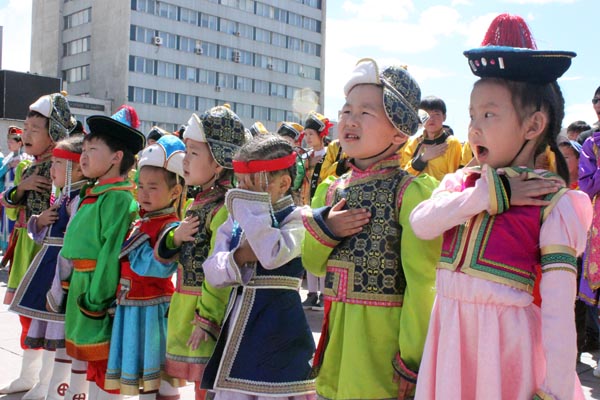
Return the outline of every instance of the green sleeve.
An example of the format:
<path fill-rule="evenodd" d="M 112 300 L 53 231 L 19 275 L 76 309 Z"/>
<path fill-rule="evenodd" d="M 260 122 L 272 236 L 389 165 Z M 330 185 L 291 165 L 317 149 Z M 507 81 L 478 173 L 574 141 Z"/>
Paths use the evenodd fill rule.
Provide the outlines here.
<path fill-rule="evenodd" d="M 329 177 L 318 186 L 312 199 L 311 208 L 307 208 L 303 210 L 303 220 L 306 231 L 302 244 L 302 262 L 305 269 L 313 274 L 317 276 L 324 276 L 326 272 L 327 261 L 333 249 L 339 242 L 339 238 L 335 238 L 329 233 L 324 225 L 324 220 L 323 216 L 326 215 L 325 207 L 327 207 L 326 200 L 327 193 L 330 185 L 335 181 L 336 177 Z"/>
<path fill-rule="evenodd" d="M 2 202 L 5 212 L 7 216 L 10 220 L 15 221 L 18 219 L 19 213 L 24 206 L 22 205 L 11 206 L 8 202 Z M 15 187 L 21 182 L 23 173 L 28 166 L 33 162 L 29 160 L 22 160 L 17 166 L 15 170 L 15 178 L 13 182 L 13 187 Z M 6 189 L 5 193 L 14 195 L 14 191 L 10 191 L 11 188 L 4 188 Z"/>
<path fill-rule="evenodd" d="M 99 197 L 99 237 L 101 241 L 96 261 L 96 266 L 92 278 L 89 289 L 80 300 L 80 307 L 90 312 L 94 313 L 106 311 L 114 300 L 120 276 L 119 254 L 127 232 L 131 223 L 137 215 L 137 204 L 129 191 L 110 191 Z"/>
<path fill-rule="evenodd" d="M 439 183 L 436 179 L 424 174 L 417 177 L 407 187 L 402 200 L 399 216 L 399 222 L 402 227 L 401 250 L 402 267 L 404 272 L 407 284 L 404 296 L 400 322 L 399 347 L 401 358 L 408 367 L 414 371 L 418 371 L 421 360 L 431 312 L 435 296 L 435 287 L 436 265 L 439 260 L 441 252 L 441 237 L 428 241 L 417 238 L 412 230 L 409 220 L 410 213 L 421 202 L 429 198 Z"/>
<path fill-rule="evenodd" d="M 220 325 L 222 322 L 228 303 L 231 287 L 220 288 L 216 288 L 210 285 L 205 278 L 202 284 L 202 295 L 198 297 L 197 308 L 197 312 L 200 317 Z M 222 206 L 214 216 L 210 222 L 211 239 L 211 243 L 209 255 L 211 254 L 214 248 L 218 228 L 225 222 L 228 216 L 228 212 L 225 206 Z"/>

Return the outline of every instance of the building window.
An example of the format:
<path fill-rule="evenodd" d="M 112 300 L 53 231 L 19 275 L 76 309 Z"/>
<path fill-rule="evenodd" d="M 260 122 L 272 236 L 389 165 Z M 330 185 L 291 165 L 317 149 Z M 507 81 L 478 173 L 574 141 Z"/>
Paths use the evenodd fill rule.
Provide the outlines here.
<path fill-rule="evenodd" d="M 234 110 L 237 115 L 241 118 L 252 118 L 252 106 L 248 104 L 236 103 L 234 105 Z"/>
<path fill-rule="evenodd" d="M 270 94 L 271 96 L 280 97 L 285 97 L 286 92 L 285 87 L 285 85 L 275 83 L 271 83 Z"/>
<path fill-rule="evenodd" d="M 256 79 L 255 81 L 254 79 L 254 93 L 259 94 L 265 95 L 269 95 L 269 82 L 261 80 Z"/>
<path fill-rule="evenodd" d="M 164 17 L 173 20 L 177 21 L 178 8 L 177 6 L 166 3 L 162 1 L 158 3 L 158 14 L 160 17 Z"/>
<path fill-rule="evenodd" d="M 151 14 L 155 14 L 156 6 L 156 1 L 154 0 L 132 0 L 131 9 L 134 10 L 144 12 Z"/>
<path fill-rule="evenodd" d="M 174 108 L 176 105 L 176 97 L 175 93 L 157 90 L 156 93 L 156 100 L 155 104 L 159 106 L 172 107 Z"/>
<path fill-rule="evenodd" d="M 285 119 L 286 114 L 285 110 L 277 109 L 270 109 L 270 115 L 269 120 L 274 121 L 284 121 Z"/>
<path fill-rule="evenodd" d="M 271 36 L 271 41 L 272 45 L 284 48 L 286 47 L 286 36 L 284 35 L 273 32 Z"/>
<path fill-rule="evenodd" d="M 301 49 L 301 41 L 299 38 L 289 37 L 288 38 L 288 43 L 287 47 L 292 50 L 296 51 L 300 51 Z"/>
<path fill-rule="evenodd" d="M 86 9 L 82 10 L 66 16 L 64 18 L 64 29 L 68 29 L 84 24 L 91 22 L 91 7 Z"/>
<path fill-rule="evenodd" d="M 197 111 L 201 111 L 202 112 L 207 110 L 215 106 L 215 100 L 201 97 L 198 97 Z"/>
<path fill-rule="evenodd" d="M 85 65 L 63 71 L 63 80 L 69 83 L 87 80 L 89 79 L 89 75 L 90 65 Z"/>
<path fill-rule="evenodd" d="M 253 79 L 246 77 L 237 76 L 236 79 L 236 89 L 240 91 L 251 92 L 252 92 L 253 84 Z"/>
<path fill-rule="evenodd" d="M 160 77 L 163 77 L 171 79 L 176 79 L 176 64 L 166 62 L 162 61 L 158 61 L 156 65 L 156 75 Z"/>
<path fill-rule="evenodd" d="M 202 13 L 201 15 L 200 22 L 200 26 L 206 28 L 216 31 L 218 30 L 218 20 L 216 16 L 214 16 Z"/>
<path fill-rule="evenodd" d="M 196 110 L 196 97 L 194 96 L 189 95 L 179 94 L 178 108 L 188 109 L 191 110 Z"/>
<path fill-rule="evenodd" d="M 255 28 L 255 35 L 254 39 L 257 41 L 266 43 L 270 43 L 270 31 L 258 28 Z"/>
<path fill-rule="evenodd" d="M 216 71 L 211 71 L 200 69 L 199 71 L 198 78 L 198 82 L 206 84 L 213 86 L 215 86 L 217 81 L 217 75 Z"/>
<path fill-rule="evenodd" d="M 218 84 L 216 84 L 222 88 L 224 88 L 235 89 L 236 85 L 235 84 L 235 76 L 231 74 L 222 73 L 218 73 Z"/>
<path fill-rule="evenodd" d="M 259 106 L 253 106 L 253 118 L 256 120 L 265 121 L 269 120 L 269 110 L 267 107 Z"/>
<path fill-rule="evenodd" d="M 197 71 L 195 67 L 185 66 L 179 66 L 179 79 L 181 80 L 185 80 L 195 82 L 197 81 Z"/>
<path fill-rule="evenodd" d="M 181 7 L 180 12 L 180 21 L 183 22 L 195 25 L 198 25 L 198 12 L 196 11 Z"/>
<path fill-rule="evenodd" d="M 173 49 L 177 49 L 177 35 L 170 33 L 164 32 L 160 32 L 159 31 L 158 36 L 162 38 L 162 46 L 167 47 Z"/>
<path fill-rule="evenodd" d="M 69 56 L 77 54 L 84 52 L 90 51 L 91 38 L 89 36 L 83 38 L 68 42 L 63 44 L 63 52 L 64 56 Z"/>

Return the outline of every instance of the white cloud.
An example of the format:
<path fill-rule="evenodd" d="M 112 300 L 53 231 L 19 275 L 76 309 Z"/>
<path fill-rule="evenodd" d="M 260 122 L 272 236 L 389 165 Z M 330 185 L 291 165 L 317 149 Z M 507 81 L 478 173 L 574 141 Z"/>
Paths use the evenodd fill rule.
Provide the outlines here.
<path fill-rule="evenodd" d="M 25 72 L 29 70 L 30 62 L 32 3 L 31 1 L 15 0 L 10 0 L 6 6 L 0 10 L 0 25 L 3 26 L 3 41 L 2 45 L 3 49 L 2 65 L 2 69 L 12 70 Z"/>
<path fill-rule="evenodd" d="M 343 9 L 347 12 L 353 14 L 362 20 L 373 21 L 391 20 L 398 21 L 406 20 L 411 12 L 415 9 L 412 0 L 372 0 L 354 1 L 348 0 L 343 3 Z"/>
<path fill-rule="evenodd" d="M 567 126 L 571 123 L 577 120 L 581 120 L 585 121 L 590 125 L 598 120 L 598 118 L 595 113 L 590 103 L 581 103 L 577 104 L 572 104 L 565 107 L 565 116 L 563 120 L 563 127 Z"/>
<path fill-rule="evenodd" d="M 451 5 L 453 7 L 461 5 L 464 5 L 468 6 L 472 5 L 472 2 L 469 0 L 452 0 Z"/>

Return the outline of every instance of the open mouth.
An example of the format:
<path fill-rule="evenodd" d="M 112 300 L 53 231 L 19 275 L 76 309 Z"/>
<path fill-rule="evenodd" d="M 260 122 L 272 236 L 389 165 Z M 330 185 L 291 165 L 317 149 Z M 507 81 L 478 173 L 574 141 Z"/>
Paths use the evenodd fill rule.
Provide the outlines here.
<path fill-rule="evenodd" d="M 357 135 L 353 134 L 345 134 L 344 137 L 345 139 L 350 140 L 358 140 L 361 138 Z"/>
<path fill-rule="evenodd" d="M 478 157 L 486 157 L 489 152 L 489 151 L 486 147 L 482 146 L 476 146 L 476 153 Z"/>

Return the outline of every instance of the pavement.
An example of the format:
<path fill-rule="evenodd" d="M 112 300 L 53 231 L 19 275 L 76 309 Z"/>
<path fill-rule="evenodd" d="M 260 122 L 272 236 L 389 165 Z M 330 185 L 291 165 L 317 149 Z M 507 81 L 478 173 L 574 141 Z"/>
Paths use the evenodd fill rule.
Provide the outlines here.
<path fill-rule="evenodd" d="M 19 375 L 22 356 L 22 351 L 19 344 L 20 326 L 17 315 L 8 311 L 8 306 L 0 304 L 0 384 L 11 381 Z M 593 377 L 593 371 L 600 357 L 600 350 L 590 353 L 583 353 L 581 359 L 577 366 L 577 372 L 583 387 L 586 399 L 600 399 L 600 378 Z M 313 311 L 307 310 L 306 315 L 316 342 L 319 338 L 323 311 Z M 194 399 L 193 384 L 189 384 L 185 387 L 180 388 L 181 400 Z M 4 297 L 6 290 L 7 274 L 6 270 L 0 270 L 0 303 Z M 20 400 L 24 393 L 0 396 L 0 400 Z M 305 299 L 307 291 L 301 288 L 302 299 Z M 137 395 L 126 399 L 138 399 Z"/>

